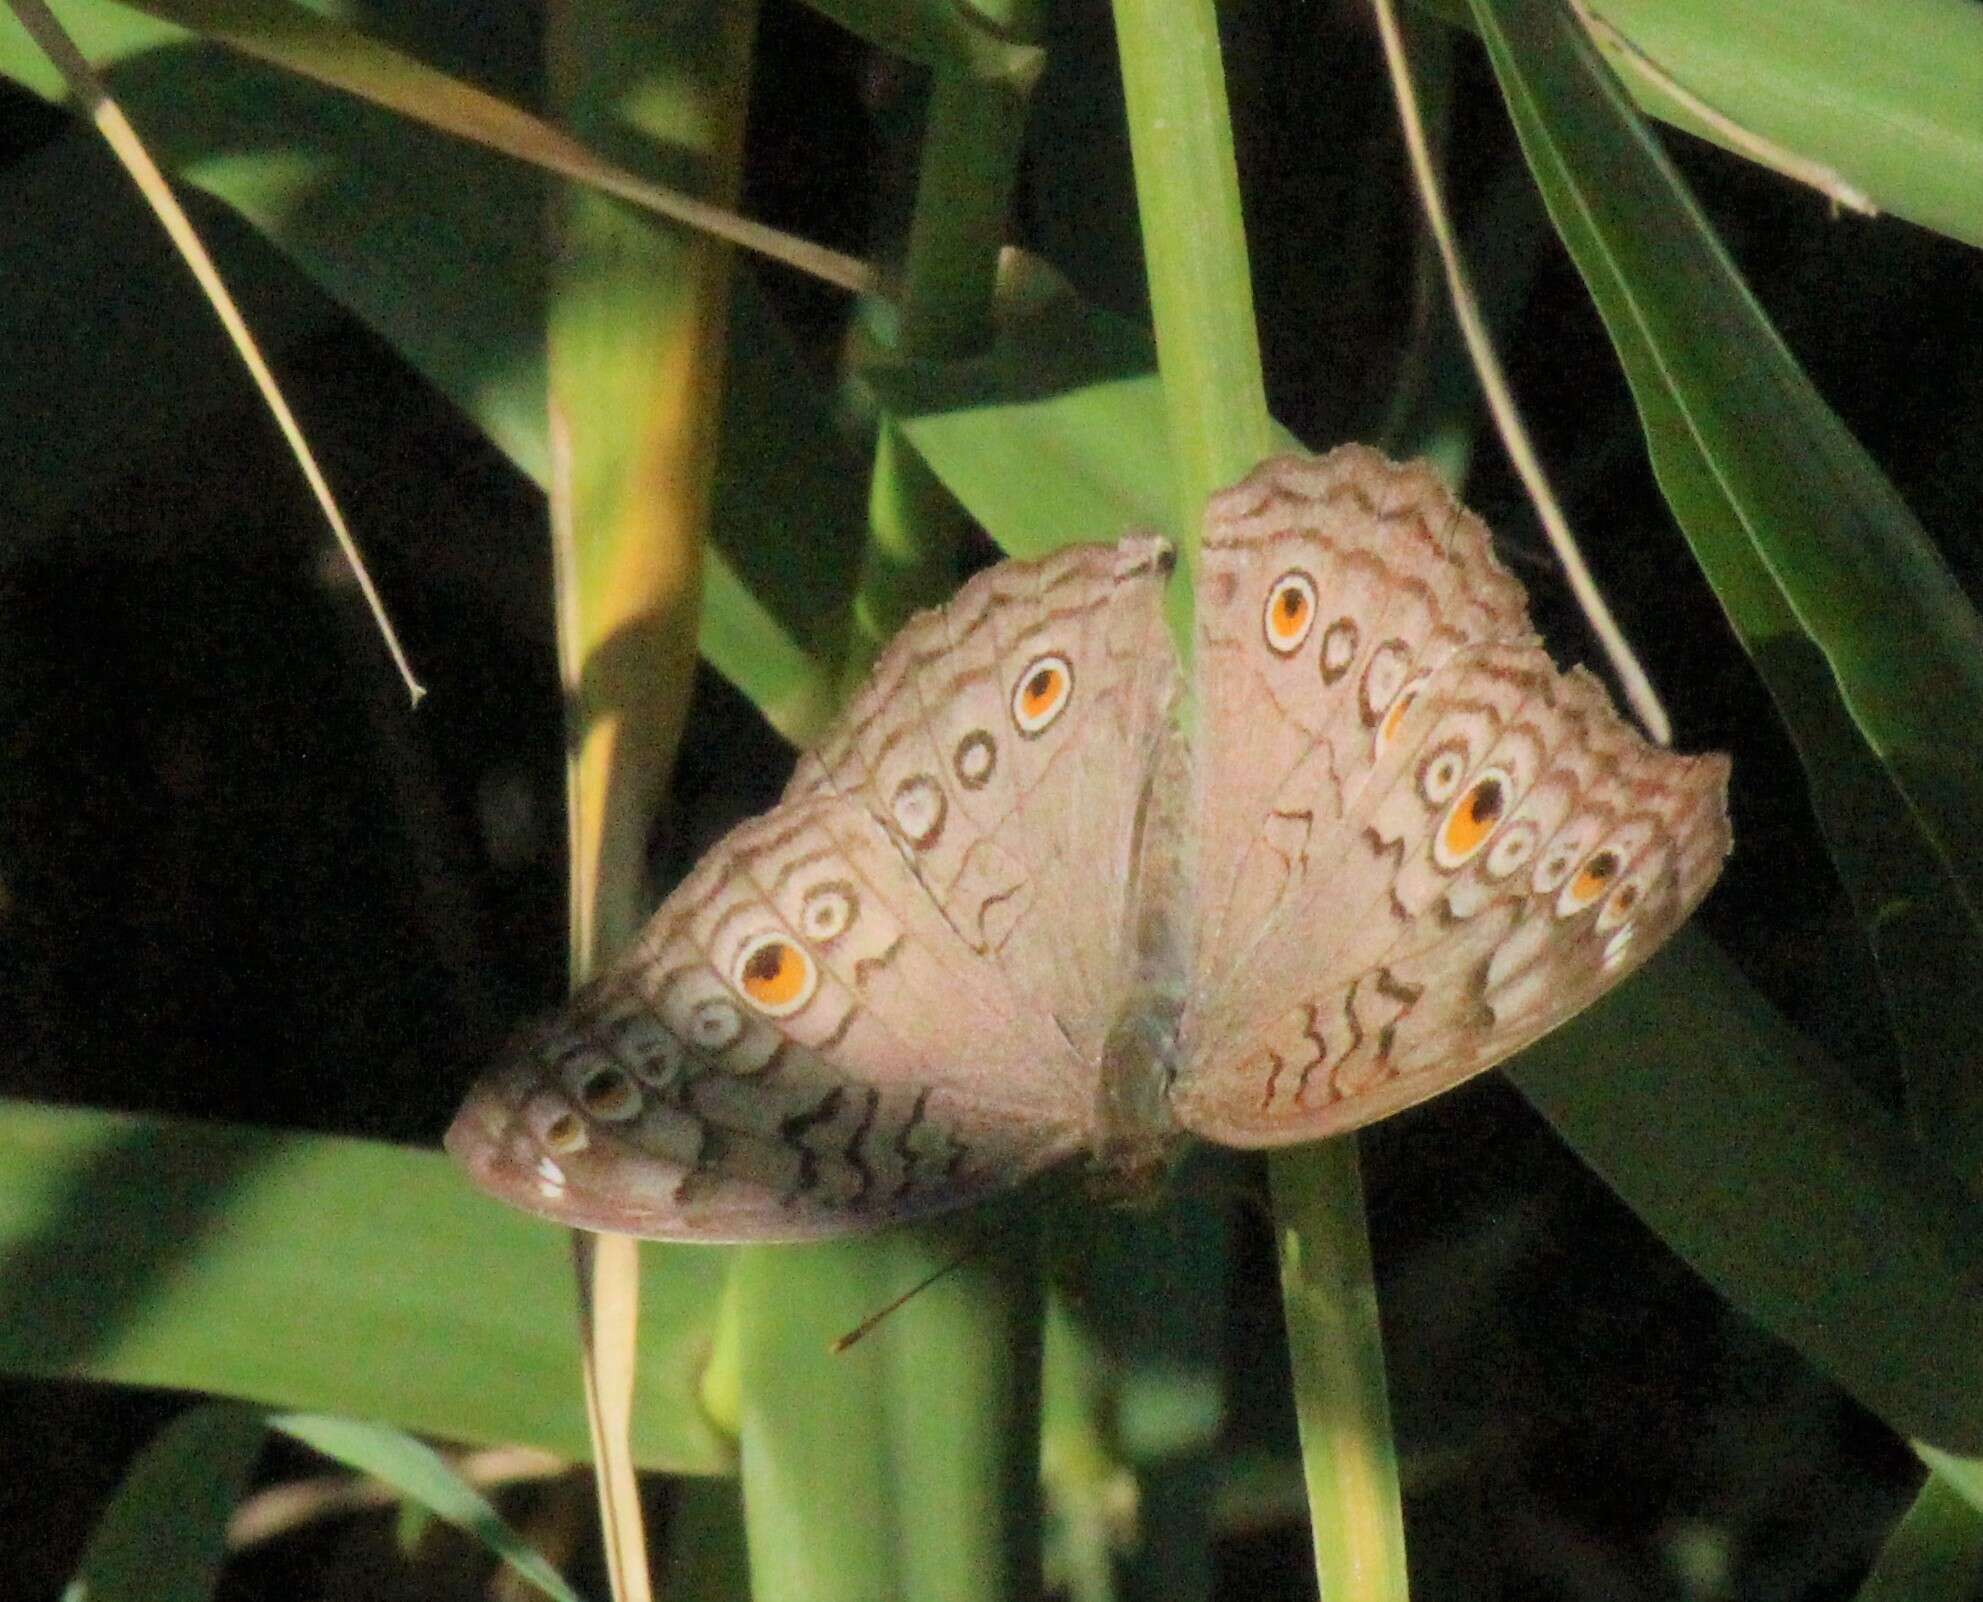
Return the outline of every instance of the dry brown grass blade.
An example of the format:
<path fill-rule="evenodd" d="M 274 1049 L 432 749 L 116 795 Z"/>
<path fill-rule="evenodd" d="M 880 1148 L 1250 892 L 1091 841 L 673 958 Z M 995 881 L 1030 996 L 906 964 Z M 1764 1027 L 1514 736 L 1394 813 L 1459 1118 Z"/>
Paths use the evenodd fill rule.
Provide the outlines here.
<path fill-rule="evenodd" d="M 585 1394 L 595 1453 L 595 1477 L 600 1499 L 606 1562 L 616 1602 L 651 1602 L 652 1588 L 636 1474 L 631 1455 L 629 1433 L 638 1358 L 637 1321 L 639 1294 L 638 1240 L 573 1231 L 572 1245 L 579 1304 Z"/>
<path fill-rule="evenodd" d="M 6 0 L 30 37 L 63 77 L 75 99 L 139 189 L 200 286 L 287 441 L 357 583 L 413 704 L 426 693 L 415 677 L 354 540 L 296 420 L 213 261 L 149 152 L 93 68 L 42 0 Z"/>
<path fill-rule="evenodd" d="M 878 276 L 868 263 L 737 215 L 733 210 L 648 180 L 604 158 L 569 133 L 493 95 L 416 60 L 361 31 L 282 0 L 129 0 L 135 9 L 180 26 L 239 53 L 364 100 L 419 123 L 572 180 L 856 294 L 876 293 Z"/>
<path fill-rule="evenodd" d="M 662 227 L 586 190 L 562 189 L 553 197 L 553 268 L 549 348 L 552 527 L 558 584 L 560 653 L 568 710 L 573 982 L 583 981 L 633 940 L 644 912 L 647 831 L 664 792 L 694 679 L 701 546 L 715 476 L 731 256 L 710 234 Z M 744 112 L 755 12 L 746 2 L 706 9 L 638 11 L 592 0 L 565 0 L 546 16 L 552 102 L 580 137 L 614 137 L 632 123 L 643 140 L 677 143 L 693 154 L 717 207 L 732 200 L 741 182 Z M 577 1241 L 587 1394 L 610 1577 L 618 1602 L 645 1602 L 651 1592 L 641 1513 L 626 1439 L 636 1364 L 634 1317 L 640 1261 L 634 1241 L 605 1238 Z"/>

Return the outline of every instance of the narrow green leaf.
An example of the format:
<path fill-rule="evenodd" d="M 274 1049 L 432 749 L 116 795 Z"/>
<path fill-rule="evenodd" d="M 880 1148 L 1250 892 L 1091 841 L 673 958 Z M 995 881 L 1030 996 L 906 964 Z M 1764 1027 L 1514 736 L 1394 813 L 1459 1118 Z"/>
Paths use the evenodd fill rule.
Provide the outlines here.
<path fill-rule="evenodd" d="M 320 1414 L 271 1414 L 267 1423 L 317 1451 L 386 1484 L 479 1541 L 537 1589 L 558 1602 L 581 1602 L 578 1596 L 531 1545 L 505 1523 L 486 1499 L 466 1482 L 430 1447 L 397 1429 L 374 1423 Z"/>
<path fill-rule="evenodd" d="M 226 1527 L 261 1450 L 265 1432 L 262 1418 L 251 1410 L 226 1404 L 194 1407 L 170 1422 L 139 1454 L 97 1524 L 79 1567 L 63 1594 L 64 1602 L 203 1602 L 214 1593 L 226 1556 Z"/>
<path fill-rule="evenodd" d="M 1969 0 L 1802 0 L 1793 8 L 1772 0 L 1607 0 L 1592 8 L 1686 91 L 1747 131 L 1841 174 L 1885 212 L 1983 246 L 1983 36 L 1983 12 Z M 1647 113 L 1724 145 L 1728 141 L 1654 83 L 1620 63 L 1630 93 Z M 1418 0 L 1419 6 L 1462 26 L 1476 26 L 1466 0 Z"/>
<path fill-rule="evenodd" d="M 1931 1472 L 1905 1516 L 1893 1530 L 1862 1587 L 1856 1594 L 1854 1602 L 1970 1602 L 1983 1586 L 1983 1517 L 1943 1475 Z"/>
<path fill-rule="evenodd" d="M 1916 1452 L 1934 1473 L 1943 1480 L 1979 1515 L 1983 1515 L 1983 1454 L 1959 1456 L 1916 1441 L 1914 1445 Z"/>
<path fill-rule="evenodd" d="M 1484 34 L 1543 195 L 1601 310 L 1635 391 L 1660 483 L 1799 746 L 1816 808 L 1874 951 L 1913 1075 L 1917 1114 L 1939 1150 L 1966 1172 L 1983 1172 L 1983 1048 L 1963 1025 L 1961 1000 L 1983 977 L 1983 875 L 1960 845 L 1983 819 L 1983 752 L 1946 731 L 1983 717 L 1983 627 L 1905 507 L 1797 369 L 1659 150 L 1577 28 L 1553 0 L 1479 0 Z"/>
<path fill-rule="evenodd" d="M 475 1194 L 441 1154 L 353 1140 L 56 1108 L 0 1099 L 0 1370 L 207 1391 L 269 1404 L 379 1418 L 406 1428 L 468 1442 L 524 1442 L 580 1459 L 586 1454 L 565 1233 Z M 727 1254 L 702 1249 L 656 1247 L 645 1287 L 643 1373 L 635 1412 L 635 1455 L 644 1466 L 684 1472 L 725 1472 L 734 1465 L 732 1447 L 706 1422 L 694 1397 Z"/>
<path fill-rule="evenodd" d="M 1385 1369 L 1355 1143 L 1341 1139 L 1270 1158 L 1281 1270 L 1315 1566 L 1321 1595 L 1344 1602 L 1404 1602 L 1408 1592 L 1399 1474 L 1384 1383 Z"/>
<path fill-rule="evenodd" d="M 1704 936 L 1684 931 L 1636 977 L 1517 1059 L 1509 1071 L 1525 1095 L 1639 1216 L 1729 1300 L 1794 1347 L 1897 1431 L 1960 1453 L 1983 1450 L 1983 1213 L 1955 1179 L 1920 1151 L 1897 1120 L 1847 1079 L 1760 1000 Z"/>

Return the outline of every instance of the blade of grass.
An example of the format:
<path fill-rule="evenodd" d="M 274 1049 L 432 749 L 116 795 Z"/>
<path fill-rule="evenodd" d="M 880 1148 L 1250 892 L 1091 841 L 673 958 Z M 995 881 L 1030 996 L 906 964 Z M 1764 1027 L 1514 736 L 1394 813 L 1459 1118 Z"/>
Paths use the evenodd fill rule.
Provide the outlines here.
<path fill-rule="evenodd" d="M 282 433 L 334 537 L 414 706 L 425 692 L 415 678 L 354 539 L 291 410 L 212 259 L 137 132 L 75 44 L 41 0 L 8 0 L 9 7 L 39 48 L 61 72 L 72 93 L 145 198 L 216 315 Z"/>
<path fill-rule="evenodd" d="M 187 1410 L 160 1431 L 136 1458 L 93 1530 L 88 1546 L 63 1595 L 63 1602 L 204 1602 L 214 1594 L 225 1561 L 227 1521 L 261 1452 L 266 1430 L 260 1416 L 251 1409 L 216 1403 Z"/>
<path fill-rule="evenodd" d="M 594 196 L 574 191 L 555 206 L 549 361 L 553 533 L 561 663 L 568 702 L 572 982 L 583 983 L 632 943 L 646 911 L 646 833 L 664 791 L 693 686 L 699 558 L 715 471 L 728 294 L 729 255 L 706 236 L 666 233 Z M 695 154 L 717 201 L 732 201 L 741 181 L 743 117 L 756 13 L 748 5 L 666 19 L 608 0 L 579 0 L 551 11 L 547 39 L 553 97 L 589 142 L 652 141 Z M 653 1593 L 630 1445 L 639 1267 L 636 1243 L 575 1240 L 585 1386 L 609 1575 L 616 1602 L 644 1602 Z"/>
<path fill-rule="evenodd" d="M 1444 267 L 1449 293 L 1472 365 L 1508 456 L 1527 493 L 1578 604 L 1606 656 L 1635 715 L 1656 744 L 1671 744 L 1671 724 L 1649 679 L 1598 590 L 1542 468 L 1489 335 L 1450 224 L 1411 77 L 1394 0 L 1377 0 L 1375 12 L 1420 200 Z"/>
<path fill-rule="evenodd" d="M 271 1415 L 266 1423 L 330 1458 L 393 1487 L 403 1496 L 479 1541 L 519 1576 L 555 1602 L 581 1602 L 577 1595 L 524 1537 L 503 1521 L 491 1504 L 430 1447 L 402 1431 L 374 1423 L 319 1414 L 289 1413 Z"/>
<path fill-rule="evenodd" d="M 1322 1595 L 1335 1602 L 1404 1597 L 1406 1566 L 1398 1466 L 1383 1381 L 1385 1370 L 1355 1143 L 1336 1139 L 1314 1149 L 1299 1163 L 1274 1163 L 1271 1172 L 1276 1218 L 1301 1221 L 1299 1229 L 1283 1225 L 1280 1259 L 1314 1558 Z"/>
<path fill-rule="evenodd" d="M 564 1233 L 473 1193 L 442 1154 L 369 1142 L 0 1101 L 0 1371 L 212 1392 L 272 1406 L 352 1414 L 470 1443 L 528 1442 L 575 1461 L 586 1455 L 586 1425 L 570 1371 L 575 1346 Z M 650 1247 L 657 1265 L 644 1290 L 645 1355 L 633 1442 L 642 1466 L 701 1475 L 734 1470 L 734 1447 L 705 1417 L 696 1387 L 722 1284 L 722 1255 L 692 1248 Z"/>
<path fill-rule="evenodd" d="M 134 8 L 256 60 L 367 101 L 414 122 L 524 162 L 857 294 L 876 291 L 876 275 L 865 263 L 740 216 L 733 210 L 646 178 L 603 157 L 564 130 L 473 85 L 432 68 L 359 29 L 285 0 L 124 0 Z"/>

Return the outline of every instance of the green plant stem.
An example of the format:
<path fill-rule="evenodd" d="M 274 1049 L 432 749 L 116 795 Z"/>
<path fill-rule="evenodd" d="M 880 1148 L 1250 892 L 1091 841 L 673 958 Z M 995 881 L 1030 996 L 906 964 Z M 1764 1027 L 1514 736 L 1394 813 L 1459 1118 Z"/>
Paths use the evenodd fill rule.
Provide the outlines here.
<path fill-rule="evenodd" d="M 1272 447 L 1214 8 L 1209 0 L 1116 0 L 1115 8 L 1153 318 L 1172 447 L 1185 568 L 1193 571 L 1197 525 L 1206 496 L 1251 468 Z M 1353 1146 L 1340 1142 L 1279 1156 L 1274 1164 L 1284 1260 L 1302 1268 L 1287 1281 L 1285 1304 L 1304 1419 L 1355 1421 L 1354 1435 L 1336 1431 L 1319 1441 L 1303 1428 L 1323 1596 L 1393 1597 L 1405 1594 L 1399 1499 L 1392 1458 L 1375 1301 Z M 1173 583 L 1171 623 L 1189 664 L 1190 618 L 1187 582 Z M 1364 1589 L 1352 1593 L 1333 1588 L 1350 1572 Z M 1344 1478 L 1352 1464 L 1362 1466 L 1361 1478 Z"/>
<path fill-rule="evenodd" d="M 1399 1479 L 1384 1382 L 1384 1365 L 1355 1141 L 1343 1137 L 1314 1147 L 1273 1155 L 1270 1167 L 1298 1419 L 1320 1594 L 1331 1602 L 1387 1602 L 1407 1596 Z"/>
<path fill-rule="evenodd" d="M 1206 495 L 1245 474 L 1271 447 L 1232 137 L 1214 7 L 1203 0 L 1116 0 L 1115 12 L 1150 298 L 1174 464 L 1173 500 L 1187 573 L 1195 569 L 1196 532 Z M 1179 602 L 1172 623 L 1189 666 L 1189 615 Z M 1189 588 L 1183 579 L 1173 586 L 1173 597 Z"/>

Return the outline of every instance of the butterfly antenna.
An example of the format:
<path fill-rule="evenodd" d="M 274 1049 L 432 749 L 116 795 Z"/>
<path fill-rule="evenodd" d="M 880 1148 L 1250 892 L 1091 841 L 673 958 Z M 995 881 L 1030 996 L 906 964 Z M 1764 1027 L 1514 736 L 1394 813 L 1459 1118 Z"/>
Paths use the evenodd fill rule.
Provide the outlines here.
<path fill-rule="evenodd" d="M 843 1354 L 872 1331 L 884 1320 L 946 1276 L 980 1255 L 985 1244 L 981 1241 L 970 1246 L 862 1320 L 856 1327 L 835 1339 L 829 1346 L 830 1353 L 835 1356 Z"/>

